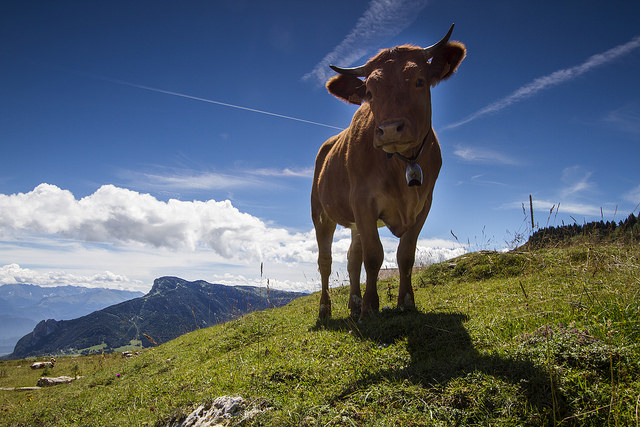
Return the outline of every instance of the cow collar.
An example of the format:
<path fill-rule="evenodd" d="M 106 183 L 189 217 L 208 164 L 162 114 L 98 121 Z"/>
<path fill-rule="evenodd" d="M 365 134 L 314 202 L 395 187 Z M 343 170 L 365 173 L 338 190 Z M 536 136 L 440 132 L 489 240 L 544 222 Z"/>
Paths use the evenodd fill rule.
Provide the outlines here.
<path fill-rule="evenodd" d="M 394 155 L 401 159 L 402 160 L 410 164 L 412 163 L 416 163 L 417 160 L 421 154 L 423 150 L 427 140 L 433 129 L 432 127 L 431 127 L 424 138 L 420 147 L 417 153 L 411 157 L 407 157 L 403 155 L 398 152 L 392 153 L 387 153 L 387 157 L 390 158 L 394 156 Z"/>
<path fill-rule="evenodd" d="M 405 173 L 406 180 L 409 187 L 414 186 L 421 186 L 423 179 L 423 174 L 421 168 L 417 163 L 417 160 L 422 153 L 428 137 L 432 130 L 430 127 L 429 131 L 423 140 L 421 145 L 417 153 L 411 157 L 407 157 L 397 152 L 393 153 L 388 153 L 387 156 L 389 159 L 395 155 L 402 160 L 408 163 Z"/>
<path fill-rule="evenodd" d="M 412 163 L 416 163 L 416 161 L 421 154 L 424 148 L 426 141 L 426 137 L 425 137 L 418 151 L 414 156 L 410 157 L 406 157 L 398 152 L 392 153 L 388 153 L 387 155 L 389 159 L 395 155 L 402 160 L 410 164 Z"/>

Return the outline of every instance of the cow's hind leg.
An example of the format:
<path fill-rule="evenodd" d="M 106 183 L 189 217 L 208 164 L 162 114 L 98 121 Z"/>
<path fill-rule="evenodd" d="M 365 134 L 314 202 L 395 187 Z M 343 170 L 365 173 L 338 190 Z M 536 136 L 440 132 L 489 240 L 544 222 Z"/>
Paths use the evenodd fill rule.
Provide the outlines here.
<path fill-rule="evenodd" d="M 349 275 L 350 285 L 350 293 L 348 305 L 352 317 L 359 317 L 361 313 L 362 303 L 360 288 L 360 283 L 362 264 L 362 246 L 359 234 L 356 227 L 354 225 L 351 229 L 351 242 L 347 257 L 348 259 L 347 267 Z"/>
<path fill-rule="evenodd" d="M 329 280 L 331 272 L 332 257 L 331 250 L 334 232 L 336 227 L 336 223 L 327 218 L 326 215 L 322 215 L 317 218 L 314 216 L 314 222 L 318 247 L 318 265 L 321 278 L 321 294 L 319 310 L 319 317 L 324 319 L 331 317 L 331 301 L 329 295 Z"/>

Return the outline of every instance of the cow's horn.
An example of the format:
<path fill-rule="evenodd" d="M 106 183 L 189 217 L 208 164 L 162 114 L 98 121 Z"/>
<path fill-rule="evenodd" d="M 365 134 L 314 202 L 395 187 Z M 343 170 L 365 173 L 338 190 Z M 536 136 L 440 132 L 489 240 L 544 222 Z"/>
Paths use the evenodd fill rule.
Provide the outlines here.
<path fill-rule="evenodd" d="M 423 52 L 427 60 L 433 57 L 434 53 L 439 49 L 443 47 L 448 42 L 454 28 L 454 24 L 452 24 L 447 34 L 440 41 L 433 45 L 426 48 L 423 48 Z M 359 77 L 366 77 L 367 75 L 365 68 L 365 65 L 360 66 L 351 68 L 343 68 L 332 65 L 329 67 L 340 74 L 352 75 Z"/>
<path fill-rule="evenodd" d="M 359 77 L 366 77 L 367 75 L 365 71 L 365 65 L 363 65 L 358 67 L 348 68 L 342 68 L 332 65 L 329 67 L 338 73 L 341 74 L 351 75 Z"/>
<path fill-rule="evenodd" d="M 454 28 L 454 24 L 452 24 L 447 34 L 440 41 L 433 45 L 423 49 L 424 54 L 427 59 L 428 59 L 432 58 L 434 54 L 437 50 L 441 48 L 448 42 Z"/>

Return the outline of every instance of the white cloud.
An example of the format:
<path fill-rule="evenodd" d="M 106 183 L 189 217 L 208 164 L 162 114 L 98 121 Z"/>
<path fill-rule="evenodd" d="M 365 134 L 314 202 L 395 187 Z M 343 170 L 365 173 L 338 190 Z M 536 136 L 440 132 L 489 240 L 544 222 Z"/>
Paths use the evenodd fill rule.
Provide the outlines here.
<path fill-rule="evenodd" d="M 0 283 L 19 282 L 45 285 L 72 284 L 148 291 L 155 277 L 173 275 L 189 280 L 204 280 L 226 284 L 252 284 L 264 287 L 267 277 L 272 288 L 311 291 L 318 290 L 317 249 L 314 230 L 294 233 L 282 228 L 271 227 L 259 219 L 239 211 L 228 201 L 161 201 L 150 195 L 108 185 L 103 186 L 91 195 L 78 199 L 70 192 L 49 184 L 42 184 L 29 192 L 0 196 L 0 260 L 7 265 L 0 269 Z M 464 252 L 458 244 L 444 240 L 419 240 L 416 262 L 424 265 L 450 258 Z M 350 244 L 350 230 L 339 227 L 334 234 L 333 255 L 333 271 L 346 280 L 346 254 Z M 386 266 L 394 267 L 398 239 L 382 235 Z M 259 270 L 260 263 L 264 263 L 265 275 L 261 278 Z"/>
<path fill-rule="evenodd" d="M 622 131 L 636 134 L 640 134 L 640 109 L 638 109 L 636 105 L 628 105 L 612 111 L 608 113 L 604 119 L 604 121 L 612 125 L 617 129 Z"/>
<path fill-rule="evenodd" d="M 90 242 L 102 242 L 120 244 L 138 244 L 171 249 L 192 251 L 204 246 L 226 258 L 238 258 L 260 260 L 264 257 L 279 260 L 296 260 L 293 255 L 299 248 L 300 242 L 309 238 L 280 228 L 271 228 L 259 219 L 236 209 L 229 200 L 219 202 L 214 200 L 188 202 L 171 199 L 165 203 L 149 195 L 109 185 L 102 186 L 93 194 L 78 200 L 70 192 L 48 184 L 41 184 L 31 192 L 0 196 L 0 232 L 41 233 L 55 235 Z"/>
<path fill-rule="evenodd" d="M 314 78 L 323 85 L 333 73 L 329 67 L 330 64 L 345 67 L 353 64 L 381 43 L 397 35 L 409 26 L 418 16 L 420 12 L 427 4 L 429 0 L 372 0 L 367 9 L 357 22 L 355 26 L 342 42 L 329 53 L 314 67 L 312 71 L 302 77 L 306 80 Z"/>
<path fill-rule="evenodd" d="M 560 191 L 560 195 L 562 199 L 578 196 L 582 193 L 593 190 L 594 186 L 589 180 L 592 174 L 591 172 L 585 171 L 579 166 L 574 166 L 564 168 L 561 179 L 565 186 Z"/>
<path fill-rule="evenodd" d="M 314 167 L 305 168 L 297 169 L 286 168 L 281 170 L 273 169 L 258 169 L 250 173 L 260 176 L 273 177 L 288 177 L 309 178 L 313 177 Z"/>
<path fill-rule="evenodd" d="M 533 209 L 536 222 L 544 216 L 550 215 L 551 208 L 554 208 L 554 212 L 567 215 L 576 215 L 588 217 L 599 217 L 602 215 L 614 217 L 616 210 L 609 207 L 598 206 L 594 204 L 565 201 L 554 202 L 549 200 L 533 198 Z M 522 210 L 522 206 L 523 202 L 511 202 L 502 206 L 506 208 Z M 524 204 L 528 214 L 529 206 L 528 201 Z"/>
<path fill-rule="evenodd" d="M 624 199 L 632 203 L 636 204 L 640 204 L 640 185 L 639 185 L 624 194 Z"/>
<path fill-rule="evenodd" d="M 503 153 L 484 148 L 471 147 L 465 146 L 459 146 L 454 150 L 454 155 L 467 162 L 495 164 L 514 165 L 519 163 Z"/>
<path fill-rule="evenodd" d="M 593 203 L 594 196 L 597 192 L 597 185 L 591 181 L 592 172 L 586 170 L 580 165 L 563 168 L 560 179 L 561 185 L 559 184 L 553 195 L 533 196 L 533 207 L 535 218 L 540 218 L 544 215 L 551 215 L 550 210 L 554 208 L 554 216 L 559 213 L 565 215 L 591 217 L 614 217 L 617 209 L 614 204 L 608 202 L 600 204 Z M 503 205 L 503 207 L 522 210 L 523 202 L 514 202 Z M 528 197 L 525 206 L 528 213 L 529 208 Z"/>
<path fill-rule="evenodd" d="M 140 174 L 131 174 L 137 177 L 137 182 L 147 188 L 158 188 L 174 190 L 214 190 L 240 188 L 247 185 L 258 185 L 259 181 L 246 175 L 240 176 L 211 172 L 193 174 L 177 172 L 173 174 L 154 174 L 150 173 Z"/>
<path fill-rule="evenodd" d="M 63 271 L 38 271 L 31 269 L 21 267 L 17 264 L 10 264 L 0 267 L 0 285 L 7 284 L 28 284 L 44 286 L 64 286 L 69 285 L 74 286 L 93 287 L 97 287 L 117 289 L 132 289 L 139 288 L 144 285 L 140 281 L 132 280 L 125 276 L 116 274 L 108 271 L 91 275 L 82 275 L 74 274 Z"/>
<path fill-rule="evenodd" d="M 194 172 L 190 170 L 175 169 L 165 170 L 155 173 L 144 173 L 133 171 L 121 171 L 119 175 L 133 187 L 138 188 L 152 189 L 164 193 L 170 192 L 232 190 L 246 188 L 272 188 L 278 184 L 263 178 L 313 178 L 313 167 L 305 168 L 264 169 L 248 170 L 243 170 L 235 174 L 215 172 Z"/>
<path fill-rule="evenodd" d="M 459 243 L 452 240 L 440 239 L 437 238 L 433 239 L 419 239 L 417 243 L 417 247 L 428 248 L 444 249 L 453 250 L 457 250 L 461 247 Z"/>
<path fill-rule="evenodd" d="M 465 254 L 467 251 L 462 245 L 458 244 L 454 247 L 425 246 L 420 244 L 419 241 L 416 251 L 415 266 L 427 266 L 435 263 L 439 263 Z"/>
<path fill-rule="evenodd" d="M 426 266 L 444 261 L 461 255 L 467 252 L 461 244 L 450 240 L 440 239 L 419 239 L 416 247 L 415 266 Z M 385 254 L 383 268 L 396 268 L 397 264 L 396 260 L 397 254 L 398 239 L 394 237 L 388 237 L 382 236 L 381 239 Z"/>
<path fill-rule="evenodd" d="M 598 67 L 609 63 L 623 56 L 640 47 L 640 36 L 636 36 L 628 42 L 598 54 L 592 56 L 580 65 L 556 71 L 548 75 L 536 79 L 518 89 L 509 95 L 479 110 L 462 120 L 445 126 L 442 130 L 455 128 L 477 119 L 485 115 L 499 111 L 511 105 L 531 97 L 542 91 L 569 81 Z"/>
<path fill-rule="evenodd" d="M 201 280 L 228 285 L 260 285 L 260 262 L 247 258 L 226 258 L 206 247 L 199 248 L 195 251 L 146 246 L 138 244 L 118 245 L 99 243 L 90 243 L 46 235 L 33 235 L 24 233 L 11 240 L 0 241 L 0 262 L 17 264 L 24 268 L 29 268 L 37 277 L 36 284 L 46 285 L 49 277 L 59 277 L 53 284 L 74 284 L 91 287 L 103 287 L 135 290 L 147 292 L 156 278 L 163 276 L 176 276 L 188 280 Z M 271 278 L 271 288 L 291 290 L 314 290 L 312 280 L 317 269 L 316 254 L 306 254 L 308 261 L 287 262 L 272 260 L 264 260 L 265 278 Z M 106 270 L 129 280 L 117 283 L 99 280 Z M 309 252 L 315 251 L 315 240 L 308 240 Z M 342 268 L 339 253 L 336 257 L 336 269 Z M 20 281 L 24 283 L 33 275 L 27 275 Z"/>

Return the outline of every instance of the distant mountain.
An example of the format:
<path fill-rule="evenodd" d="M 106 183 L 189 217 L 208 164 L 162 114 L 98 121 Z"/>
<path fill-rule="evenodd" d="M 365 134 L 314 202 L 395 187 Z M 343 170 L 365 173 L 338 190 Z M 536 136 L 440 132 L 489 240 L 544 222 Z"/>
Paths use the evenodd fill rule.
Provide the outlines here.
<path fill-rule="evenodd" d="M 135 292 L 101 288 L 91 288 L 72 286 L 45 287 L 27 284 L 8 284 L 0 286 L 0 355 L 9 354 L 19 339 L 32 330 L 41 320 L 53 318 L 62 320 L 76 318 L 115 304 L 145 295 L 141 292 Z"/>
<path fill-rule="evenodd" d="M 59 321 L 53 320 L 41 321 L 33 330 L 18 341 L 12 354 L 5 358 L 12 359 L 52 354 L 100 351 L 110 352 L 133 346 L 147 347 L 171 340 L 187 332 L 230 320 L 243 314 L 272 307 L 279 307 L 304 294 L 247 286 L 227 286 L 199 281 L 191 282 L 175 277 L 163 277 L 155 280 L 152 289 L 147 295 L 117 304 L 76 319 Z"/>

